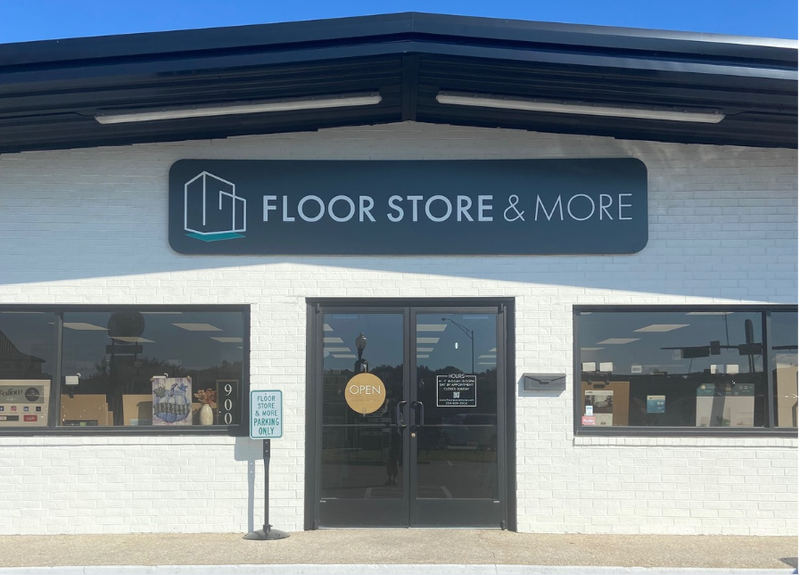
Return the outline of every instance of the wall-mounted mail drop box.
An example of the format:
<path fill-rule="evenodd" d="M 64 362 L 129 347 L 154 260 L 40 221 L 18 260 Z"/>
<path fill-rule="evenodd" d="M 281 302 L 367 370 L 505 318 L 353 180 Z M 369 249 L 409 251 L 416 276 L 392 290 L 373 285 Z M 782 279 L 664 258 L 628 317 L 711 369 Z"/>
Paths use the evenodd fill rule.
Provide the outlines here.
<path fill-rule="evenodd" d="M 566 387 L 566 373 L 523 373 L 523 390 L 527 391 L 558 392 L 565 391 Z"/>

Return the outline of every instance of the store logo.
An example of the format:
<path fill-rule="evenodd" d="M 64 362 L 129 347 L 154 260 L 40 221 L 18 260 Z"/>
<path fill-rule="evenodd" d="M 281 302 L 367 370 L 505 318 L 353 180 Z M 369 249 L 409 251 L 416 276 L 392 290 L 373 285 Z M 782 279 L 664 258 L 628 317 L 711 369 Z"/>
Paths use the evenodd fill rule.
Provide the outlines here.
<path fill-rule="evenodd" d="M 206 242 L 211 242 L 241 238 L 246 230 L 246 200 L 236 195 L 236 185 L 208 172 L 203 171 L 184 185 L 184 229 L 189 237 Z"/>

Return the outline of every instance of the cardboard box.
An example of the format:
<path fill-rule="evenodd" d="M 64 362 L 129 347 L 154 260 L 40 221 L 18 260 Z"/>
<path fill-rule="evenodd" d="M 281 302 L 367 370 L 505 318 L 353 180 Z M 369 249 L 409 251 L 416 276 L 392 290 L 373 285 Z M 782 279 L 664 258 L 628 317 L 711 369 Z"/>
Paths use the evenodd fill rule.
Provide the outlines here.
<path fill-rule="evenodd" d="M 102 394 L 75 394 L 72 399 L 67 395 L 61 395 L 61 425 L 68 426 L 109 426 L 113 425 L 113 413 L 109 411 L 108 405 L 106 401 L 106 395 Z"/>
<path fill-rule="evenodd" d="M 777 388 L 776 392 L 777 406 L 777 427 L 798 427 L 798 366 L 794 365 L 784 365 L 778 364 L 776 371 L 776 378 Z"/>
<path fill-rule="evenodd" d="M 127 394 L 123 396 L 123 425 L 128 426 L 147 426 L 152 425 L 152 394 Z"/>
<path fill-rule="evenodd" d="M 629 418 L 630 390 L 630 382 L 624 381 L 614 381 L 606 383 L 601 381 L 589 383 L 581 381 L 581 396 L 584 402 L 584 413 L 587 400 L 592 402 L 592 412 L 589 416 L 594 418 L 594 425 L 599 426 L 627 426 Z"/>

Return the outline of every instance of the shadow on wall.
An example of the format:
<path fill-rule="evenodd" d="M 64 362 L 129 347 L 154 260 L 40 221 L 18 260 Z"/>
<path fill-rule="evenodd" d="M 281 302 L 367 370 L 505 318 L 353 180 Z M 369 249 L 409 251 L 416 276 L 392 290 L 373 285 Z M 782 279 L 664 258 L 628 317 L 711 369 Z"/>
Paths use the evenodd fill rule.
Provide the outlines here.
<path fill-rule="evenodd" d="M 254 531 L 255 520 L 254 516 L 255 508 L 255 480 L 257 469 L 263 474 L 264 471 L 262 466 L 258 465 L 258 461 L 263 461 L 262 446 L 262 442 L 245 437 L 238 437 L 235 439 L 234 456 L 235 461 L 246 461 L 248 464 L 248 486 L 247 531 L 250 532 Z M 263 515 L 259 519 L 263 526 Z"/>
<path fill-rule="evenodd" d="M 376 290 L 385 295 L 400 291 L 401 282 L 413 282 L 415 278 L 398 278 L 397 274 L 418 275 L 421 282 L 436 277 L 503 282 L 657 294 L 662 295 L 772 301 L 797 301 L 797 246 L 783 246 L 779 255 L 770 255 L 764 248 L 748 247 L 746 240 L 724 254 L 708 248 L 692 255 L 698 240 L 670 241 L 671 251 L 647 247 L 637 254 L 608 256 L 381 256 L 339 257 L 311 256 L 281 257 L 221 256 L 184 256 L 173 253 L 157 262 L 140 257 L 120 257 L 124 266 L 104 265 L 99 268 L 79 254 L 66 267 L 36 266 L 28 259 L 24 264 L 7 266 L 0 274 L 0 286 L 4 285 L 102 279 L 102 290 L 131 289 L 135 285 L 143 294 L 151 287 L 179 285 L 181 272 L 190 272 L 183 288 L 190 293 L 193 286 L 204 290 L 224 288 L 231 297 L 249 297 L 249 292 L 262 293 L 263 282 L 258 277 L 269 278 L 270 285 L 298 285 L 313 278 L 313 295 L 326 292 L 340 293 L 343 286 L 358 276 L 359 282 L 350 288 Z M 465 295 L 465 288 L 457 283 L 439 282 L 435 289 L 448 289 L 454 295 Z M 59 287 L 59 292 L 68 296 L 71 289 L 83 294 L 90 286 L 84 284 Z M 149 274 L 164 274 L 164 279 L 140 277 Z M 208 271 L 213 284 L 203 278 L 203 270 Z"/>

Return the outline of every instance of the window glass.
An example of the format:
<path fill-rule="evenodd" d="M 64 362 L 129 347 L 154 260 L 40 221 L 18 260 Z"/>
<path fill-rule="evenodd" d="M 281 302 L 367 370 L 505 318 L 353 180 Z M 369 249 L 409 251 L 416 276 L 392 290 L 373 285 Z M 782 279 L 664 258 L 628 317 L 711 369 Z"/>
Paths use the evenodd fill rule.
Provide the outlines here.
<path fill-rule="evenodd" d="M 404 364 L 403 315 L 384 313 L 324 314 L 322 408 L 322 454 L 321 499 L 392 499 L 403 498 L 403 475 L 397 471 L 401 460 L 402 439 L 391 424 L 395 415 L 392 411 L 403 398 Z M 376 397 L 379 401 L 372 406 L 374 411 L 360 413 L 346 401 L 346 389 L 353 376 L 361 372 L 375 375 L 385 387 Z"/>
<path fill-rule="evenodd" d="M 610 426 L 658 426 L 708 428 L 730 427 L 743 428 L 764 427 L 768 425 L 763 342 L 762 313 L 753 312 L 719 311 L 608 311 L 586 311 L 578 314 L 579 359 L 581 372 L 580 395 L 580 422 L 583 428 Z"/>
<path fill-rule="evenodd" d="M 72 311 L 63 313 L 63 337 L 60 426 L 175 426 L 230 425 L 240 423 L 239 405 L 242 391 L 244 348 L 244 318 L 242 312 L 220 311 L 139 311 L 126 309 L 118 311 Z"/>
<path fill-rule="evenodd" d="M 1 311 L 0 316 L 0 428 L 11 427 L 43 427 L 48 425 L 50 391 L 54 368 L 55 315 L 51 313 L 18 311 Z"/>
<path fill-rule="evenodd" d="M 776 427 L 793 428 L 798 427 L 798 312 L 772 312 L 771 318 L 770 356 L 773 374 L 775 405 L 774 404 Z"/>

